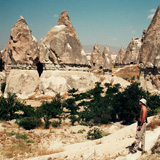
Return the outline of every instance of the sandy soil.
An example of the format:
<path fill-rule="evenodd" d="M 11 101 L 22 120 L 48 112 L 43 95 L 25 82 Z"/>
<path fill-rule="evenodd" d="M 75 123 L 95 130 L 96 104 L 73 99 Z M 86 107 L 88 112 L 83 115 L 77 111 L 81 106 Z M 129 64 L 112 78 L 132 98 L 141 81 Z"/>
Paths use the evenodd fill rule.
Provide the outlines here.
<path fill-rule="evenodd" d="M 120 160 L 130 160 L 134 159 L 134 160 L 138 159 L 142 156 L 140 151 L 133 155 L 128 153 L 131 148 L 131 144 L 133 143 L 135 137 L 136 123 L 128 126 L 124 126 L 119 123 L 116 123 L 108 125 L 97 126 L 98 128 L 103 130 L 106 133 L 111 133 L 111 134 L 100 139 L 94 140 L 88 140 L 86 138 L 88 130 L 92 129 L 95 127 L 90 128 L 85 126 L 78 125 L 74 126 L 69 125 L 69 121 L 65 121 L 61 127 L 55 129 L 53 128 L 47 130 L 41 128 L 28 131 L 21 128 L 19 130 L 13 120 L 9 122 L 0 122 L 0 132 L 1 136 L 0 141 L 1 142 L 0 149 L 0 159 L 3 160 L 11 159 L 16 160 L 21 160 L 25 159 L 32 160 L 93 160 L 91 159 L 98 160 L 109 160 L 113 159 Z M 14 150 L 14 154 L 11 154 L 7 159 L 4 148 L 11 148 L 21 141 L 16 140 L 14 136 L 7 136 L 6 132 L 7 133 L 11 133 L 13 132 L 17 132 L 21 134 L 26 134 L 30 139 L 34 141 L 34 143 L 25 144 L 30 147 L 25 154 L 20 152 L 20 150 L 17 154 Z M 151 149 L 157 140 L 160 133 L 160 127 L 152 131 L 148 130 L 146 133 L 146 151 L 149 153 Z M 153 117 L 148 119 L 151 121 Z"/>

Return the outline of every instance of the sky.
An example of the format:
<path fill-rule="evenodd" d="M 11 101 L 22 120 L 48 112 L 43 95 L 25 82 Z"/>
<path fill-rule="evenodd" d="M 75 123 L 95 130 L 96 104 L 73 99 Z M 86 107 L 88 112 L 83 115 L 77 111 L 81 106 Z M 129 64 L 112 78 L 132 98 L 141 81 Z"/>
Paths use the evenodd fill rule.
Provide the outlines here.
<path fill-rule="evenodd" d="M 5 45 L 8 43 L 10 35 L 10 31 L 21 15 L 23 16 L 33 34 L 39 42 L 41 38 L 44 38 L 49 30 L 57 24 L 59 17 L 60 13 L 65 10 L 68 12 L 69 16 L 79 38 L 82 45 L 93 45 L 97 44 L 104 45 L 120 47 L 123 46 L 126 48 L 132 39 L 137 37 L 141 38 L 142 36 L 143 29 L 147 29 L 157 8 L 160 3 L 160 0 L 0 0 L 0 7 L 1 5 L 0 14 L 0 50 L 4 49 Z"/>

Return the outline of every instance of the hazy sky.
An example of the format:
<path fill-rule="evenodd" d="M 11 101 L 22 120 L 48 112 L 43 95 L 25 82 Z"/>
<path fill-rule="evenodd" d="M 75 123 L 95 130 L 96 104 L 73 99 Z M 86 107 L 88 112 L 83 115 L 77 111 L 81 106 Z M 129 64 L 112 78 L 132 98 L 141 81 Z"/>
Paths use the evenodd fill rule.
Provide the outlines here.
<path fill-rule="evenodd" d="M 10 33 L 11 29 L 22 14 L 32 32 L 39 42 L 40 38 L 44 38 L 50 29 L 57 24 L 60 13 L 64 10 L 67 11 L 78 36 L 83 46 L 84 45 L 89 45 L 100 44 L 119 47 L 122 46 L 127 47 L 132 37 L 141 37 L 143 29 L 147 29 L 157 8 L 160 3 L 160 0 L 0 0 L 0 7 L 1 5 L 0 14 L 0 49 L 3 49 L 9 40 Z"/>

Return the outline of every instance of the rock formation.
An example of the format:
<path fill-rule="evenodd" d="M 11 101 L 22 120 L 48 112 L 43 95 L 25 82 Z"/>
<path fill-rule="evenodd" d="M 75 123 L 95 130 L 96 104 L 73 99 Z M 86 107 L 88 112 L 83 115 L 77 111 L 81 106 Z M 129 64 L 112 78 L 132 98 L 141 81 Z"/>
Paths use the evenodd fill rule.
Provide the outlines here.
<path fill-rule="evenodd" d="M 104 71 L 111 71 L 113 67 L 111 56 L 111 54 L 109 50 L 109 47 L 106 45 L 104 48 L 104 50 L 102 54 L 102 56 L 104 59 L 104 63 L 103 67 Z"/>
<path fill-rule="evenodd" d="M 143 44 L 140 50 L 139 59 L 138 57 L 139 63 L 139 67 L 142 68 L 152 68 L 156 67 L 159 71 L 160 67 L 160 5 L 159 5 L 155 14 L 144 36 L 143 43 Z"/>
<path fill-rule="evenodd" d="M 115 66 L 119 66 L 122 65 L 122 61 L 124 57 L 125 53 L 125 50 L 123 46 L 122 45 L 115 59 Z"/>
<path fill-rule="evenodd" d="M 40 62 L 43 63 L 48 63 L 57 64 L 64 65 L 62 64 L 75 65 L 89 65 L 81 44 L 79 39 L 71 22 L 68 13 L 65 11 L 63 11 L 60 15 L 57 25 L 50 29 L 45 38 L 41 39 L 40 44 Z"/>
<path fill-rule="evenodd" d="M 123 59 L 122 62 L 123 65 L 136 64 L 137 64 L 138 54 L 139 56 L 139 51 L 141 47 L 142 43 L 142 39 L 140 38 L 132 38 L 132 39 L 127 48 Z"/>
<path fill-rule="evenodd" d="M 39 91 L 41 95 L 54 96 L 58 93 L 62 94 L 67 93 L 67 91 L 73 88 L 77 89 L 80 91 L 84 92 L 94 87 L 95 86 L 95 82 L 99 81 L 99 79 L 95 77 L 92 73 L 79 71 L 52 71 L 46 70 L 48 71 L 44 71 L 40 78 L 39 89 Z"/>
<path fill-rule="evenodd" d="M 101 68 L 103 68 L 104 64 L 104 58 L 102 56 L 101 49 L 99 44 L 95 44 L 91 53 L 91 60 L 92 68 L 93 70 L 97 70 Z"/>
<path fill-rule="evenodd" d="M 26 64 L 36 64 L 38 60 L 39 55 L 38 44 L 37 40 L 36 40 L 28 26 L 25 20 L 21 15 L 18 20 L 14 26 L 11 30 L 10 38 L 8 43 L 4 49 L 2 53 L 2 58 L 5 65 L 9 65 Z"/>
<path fill-rule="evenodd" d="M 20 98 L 24 99 L 29 97 L 36 93 L 37 88 L 38 90 L 39 82 L 39 76 L 37 71 L 35 70 L 11 70 L 9 75 L 7 79 L 6 85 L 5 92 L 4 96 L 7 97 L 7 93 L 9 92 L 14 93 Z"/>
<path fill-rule="evenodd" d="M 160 91 L 160 50 L 160 5 L 159 5 L 155 14 L 147 30 L 144 35 L 143 42 L 139 54 L 138 59 L 140 70 L 141 68 L 140 80 L 142 87 L 151 92 L 151 91 L 155 90 L 155 92 Z"/>

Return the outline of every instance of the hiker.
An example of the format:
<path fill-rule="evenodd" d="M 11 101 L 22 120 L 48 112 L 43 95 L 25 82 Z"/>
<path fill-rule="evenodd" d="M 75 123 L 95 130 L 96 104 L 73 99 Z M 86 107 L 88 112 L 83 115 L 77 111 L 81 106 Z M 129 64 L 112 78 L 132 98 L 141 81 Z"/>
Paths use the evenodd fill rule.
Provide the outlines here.
<path fill-rule="evenodd" d="M 137 126 L 137 128 L 135 140 L 136 140 L 132 145 L 134 146 L 132 150 L 131 149 L 130 153 L 136 153 L 139 147 L 140 141 L 141 143 L 141 148 L 138 150 L 145 151 L 145 134 L 146 128 L 147 118 L 147 114 L 146 101 L 143 97 L 139 102 L 139 104 L 141 107 L 140 116 Z"/>

